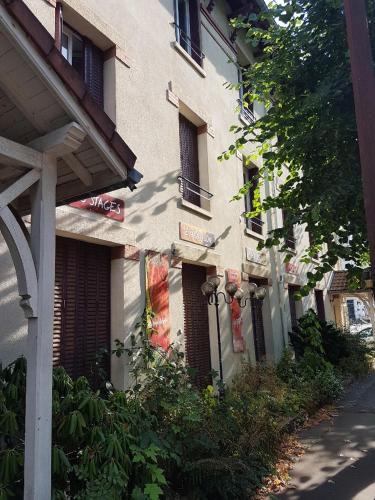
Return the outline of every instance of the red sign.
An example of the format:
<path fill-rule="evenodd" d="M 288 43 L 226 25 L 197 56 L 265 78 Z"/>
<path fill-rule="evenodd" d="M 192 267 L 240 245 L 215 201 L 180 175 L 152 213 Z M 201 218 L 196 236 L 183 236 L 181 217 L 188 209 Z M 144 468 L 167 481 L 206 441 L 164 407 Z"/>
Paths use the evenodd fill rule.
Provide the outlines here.
<path fill-rule="evenodd" d="M 245 348 L 245 343 L 243 333 L 243 320 L 241 316 L 241 309 L 239 304 L 237 300 L 233 300 L 233 301 L 230 305 L 233 342 L 233 351 L 236 353 L 240 352 L 244 352 Z M 241 285 L 241 274 L 239 271 L 231 269 L 226 270 L 227 278 L 227 282 L 232 282 L 236 283 L 239 288 Z"/>
<path fill-rule="evenodd" d="M 153 332 L 150 339 L 153 346 L 159 346 L 167 351 L 170 345 L 170 327 L 169 304 L 169 282 L 168 278 L 169 266 L 169 260 L 167 255 L 163 255 L 158 253 L 149 251 L 145 258 L 146 276 L 146 289 L 147 307 L 151 309 L 153 313 L 151 324 Z"/>
<path fill-rule="evenodd" d="M 100 195 L 78 201 L 69 204 L 75 208 L 83 209 L 99 213 L 109 218 L 122 222 L 124 221 L 124 201 L 106 194 Z"/>
<path fill-rule="evenodd" d="M 298 265 L 294 263 L 290 262 L 289 262 L 285 264 L 285 271 L 290 274 L 298 274 Z"/>

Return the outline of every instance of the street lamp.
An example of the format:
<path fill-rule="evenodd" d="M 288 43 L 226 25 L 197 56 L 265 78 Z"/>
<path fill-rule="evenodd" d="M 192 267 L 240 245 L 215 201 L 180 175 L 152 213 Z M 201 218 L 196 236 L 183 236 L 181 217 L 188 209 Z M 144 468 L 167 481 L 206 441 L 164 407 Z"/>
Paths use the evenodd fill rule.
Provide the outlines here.
<path fill-rule="evenodd" d="M 218 340 L 219 367 L 219 371 L 221 387 L 223 386 L 222 350 L 221 347 L 221 336 L 219 312 L 220 297 L 222 297 L 226 304 L 231 304 L 235 299 L 241 308 L 246 307 L 247 302 L 251 302 L 251 299 L 255 298 L 259 300 L 263 300 L 267 293 L 265 287 L 259 287 L 254 283 L 249 283 L 248 291 L 250 295 L 243 300 L 245 293 L 236 283 L 230 281 L 225 284 L 225 292 L 217 292 L 221 281 L 219 276 L 214 275 L 207 278 L 207 280 L 202 284 L 201 289 L 202 293 L 206 297 L 208 305 L 214 305 L 216 310 L 217 342 Z"/>

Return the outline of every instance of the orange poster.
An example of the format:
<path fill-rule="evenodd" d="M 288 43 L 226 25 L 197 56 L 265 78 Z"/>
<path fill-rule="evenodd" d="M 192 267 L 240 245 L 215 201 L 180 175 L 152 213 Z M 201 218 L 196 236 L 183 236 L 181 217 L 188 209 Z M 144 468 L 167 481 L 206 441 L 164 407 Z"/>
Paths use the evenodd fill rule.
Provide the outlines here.
<path fill-rule="evenodd" d="M 169 283 L 168 279 L 169 263 L 168 256 L 155 252 L 149 251 L 146 256 L 145 260 L 146 278 L 146 299 L 147 307 L 153 312 L 152 325 L 153 333 L 151 337 L 151 344 L 156 347 L 161 346 L 166 352 L 170 345 L 170 328 L 169 305 Z"/>
<path fill-rule="evenodd" d="M 239 304 L 237 300 L 235 300 L 230 304 L 231 314 L 231 319 L 233 342 L 233 349 L 235 353 L 244 352 L 245 348 L 245 344 L 243 334 L 243 320 L 241 316 L 241 309 Z M 240 288 L 241 284 L 241 275 L 240 271 L 229 269 L 226 271 L 227 277 L 227 282 L 232 282 L 236 283 Z"/>

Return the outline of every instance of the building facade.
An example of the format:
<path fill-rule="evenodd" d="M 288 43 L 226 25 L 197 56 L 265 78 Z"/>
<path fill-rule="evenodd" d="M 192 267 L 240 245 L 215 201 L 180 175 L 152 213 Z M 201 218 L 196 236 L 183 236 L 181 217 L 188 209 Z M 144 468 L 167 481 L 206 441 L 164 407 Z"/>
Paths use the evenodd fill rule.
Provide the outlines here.
<path fill-rule="evenodd" d="M 135 191 L 115 190 L 57 207 L 57 229 L 54 346 L 54 364 L 63 364 L 73 376 L 87 373 L 96 353 L 102 348 L 112 349 L 116 338 L 128 344 L 147 302 L 156 311 L 153 320 L 158 345 L 177 344 L 185 351 L 187 363 L 199 369 L 204 381 L 210 369 L 219 370 L 219 359 L 215 307 L 207 305 L 200 288 L 208 276 L 219 275 L 221 291 L 227 281 L 237 281 L 247 294 L 248 282 L 265 287 L 267 292 L 264 301 L 252 300 L 238 313 L 222 300 L 219 308 L 224 379 L 230 381 L 243 361 L 278 360 L 288 343 L 288 333 L 301 314 L 310 307 L 329 320 L 334 318 L 327 290 L 329 276 L 313 293 L 299 302 L 294 301 L 294 293 L 305 281 L 309 266 L 298 261 L 309 244 L 308 235 L 302 227 L 295 227 L 288 243 L 295 257 L 287 264 L 283 264 L 283 255 L 274 250 L 258 252 L 257 247 L 271 229 L 283 225 L 282 211 L 274 210 L 259 218 L 247 219 L 242 214 L 252 208 L 254 192 L 250 191 L 243 201 L 230 201 L 244 183 L 252 178 L 261 164 L 261 158 L 245 166 L 243 155 L 235 155 L 221 164 L 216 159 L 233 141 L 230 125 L 260 118 L 265 110 L 257 103 L 241 106 L 241 91 L 228 89 L 225 84 L 241 81 L 239 68 L 254 63 L 254 55 L 245 42 L 243 33 L 233 33 L 228 21 L 229 16 L 265 8 L 261 0 L 137 0 L 63 0 L 25 0 L 25 4 L 54 38 L 64 58 L 75 68 L 90 90 L 92 99 L 101 106 L 137 156 L 137 164 L 144 176 Z M 26 351 L 26 323 L 19 306 L 14 268 L 5 244 L 0 239 L 0 361 L 7 363 Z M 112 357 L 107 368 L 115 385 L 121 388 L 129 383 L 129 368 L 125 358 Z M 261 196 L 275 193 L 278 187 L 273 182 L 261 187 Z M 90 151 L 81 151 L 81 158 L 90 163 Z"/>

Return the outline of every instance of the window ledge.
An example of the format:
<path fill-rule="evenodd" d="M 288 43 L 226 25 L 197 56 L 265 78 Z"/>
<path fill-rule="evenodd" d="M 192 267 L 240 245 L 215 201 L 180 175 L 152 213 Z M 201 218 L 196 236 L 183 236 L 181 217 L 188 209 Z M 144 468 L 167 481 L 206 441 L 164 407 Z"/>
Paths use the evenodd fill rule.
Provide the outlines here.
<path fill-rule="evenodd" d="M 176 51 L 180 53 L 186 60 L 200 75 L 201 76 L 205 78 L 207 75 L 206 73 L 200 65 L 191 57 L 177 41 L 176 41 L 172 44 Z"/>
<path fill-rule="evenodd" d="M 290 253 L 296 256 L 297 254 L 297 250 L 289 248 L 287 248 L 286 252 L 289 253 Z"/>
<path fill-rule="evenodd" d="M 194 212 L 206 218 L 211 219 L 212 219 L 213 215 L 210 211 L 197 206 L 192 203 L 187 201 L 188 200 L 180 199 L 179 202 L 179 207 L 181 208 L 185 208 Z"/>
<path fill-rule="evenodd" d="M 265 237 L 264 236 L 260 234 L 255 232 L 248 228 L 245 228 L 245 234 L 251 237 L 260 241 L 264 241 L 265 239 Z"/>

